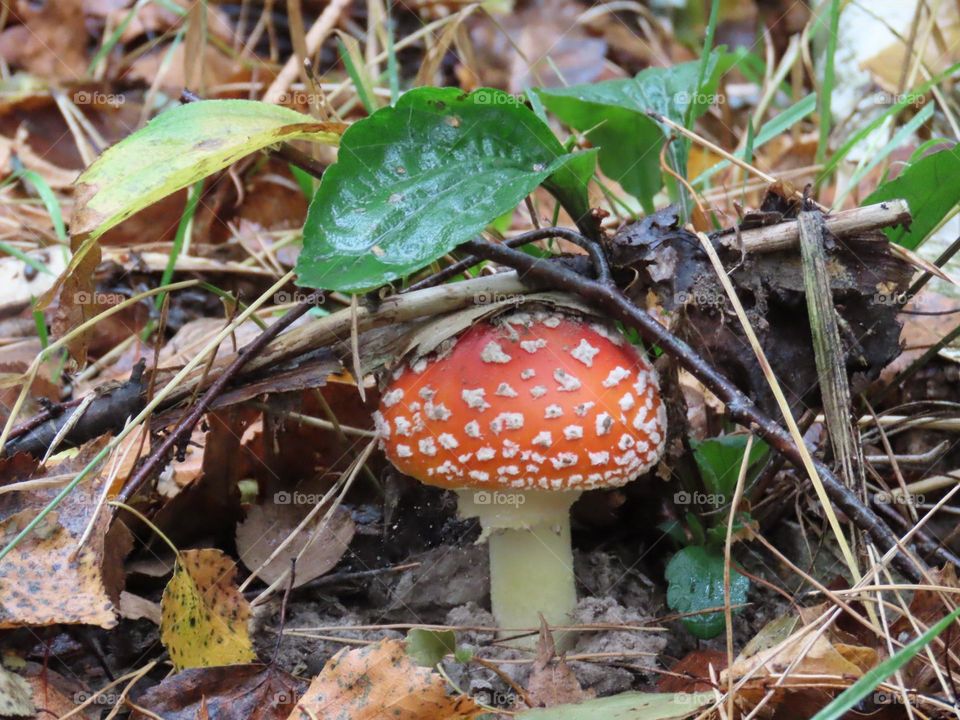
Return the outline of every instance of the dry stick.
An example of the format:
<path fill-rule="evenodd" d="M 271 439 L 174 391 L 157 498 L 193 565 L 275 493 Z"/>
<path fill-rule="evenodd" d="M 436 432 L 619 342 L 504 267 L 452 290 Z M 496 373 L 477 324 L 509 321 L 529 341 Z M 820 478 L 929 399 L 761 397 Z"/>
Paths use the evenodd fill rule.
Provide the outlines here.
<path fill-rule="evenodd" d="M 327 6 L 307 33 L 305 40 L 306 57 L 311 56 L 315 54 L 334 27 L 339 21 L 341 13 L 345 11 L 350 5 L 349 0 L 333 0 Z M 278 103 L 302 70 L 302 63 L 295 53 L 288 60 L 264 95 L 264 101 L 271 103 Z"/>
<path fill-rule="evenodd" d="M 177 426 L 151 454 L 128 483 L 123 488 L 117 498 L 120 502 L 127 503 L 150 477 L 165 463 L 168 456 L 175 446 L 187 438 L 210 406 L 248 361 L 261 352 L 275 337 L 308 311 L 315 302 L 318 293 L 314 293 L 303 302 L 293 308 L 271 325 L 252 342 L 242 350 L 217 378 L 202 397 L 183 418 Z"/>
<path fill-rule="evenodd" d="M 559 227 L 546 227 L 535 229 L 507 239 L 503 242 L 507 247 L 514 248 L 534 241 L 555 238 L 561 238 L 573 243 L 587 251 L 600 275 L 609 274 L 604 257 L 596 244 L 591 242 L 580 233 L 569 228 Z M 470 255 L 410 286 L 405 292 L 411 292 L 436 286 L 474 266 L 482 262 L 482 258 Z"/>
<path fill-rule="evenodd" d="M 616 288 L 601 284 L 551 262 L 544 262 L 518 251 L 484 242 L 473 240 L 465 243 L 465 249 L 476 255 L 504 264 L 531 278 L 581 296 L 608 313 L 610 317 L 636 329 L 646 341 L 657 345 L 671 355 L 724 403 L 733 419 L 746 427 L 756 426 L 756 433 L 799 468 L 805 467 L 801 454 L 786 431 L 757 408 L 751 400 L 701 357 L 686 343 L 671 333 L 646 312 L 635 305 Z M 884 549 L 898 548 L 898 539 L 878 516 L 862 503 L 856 495 L 842 484 L 822 462 L 814 460 L 814 465 L 831 500 L 859 527 L 867 532 Z M 906 576 L 916 581 L 922 575 L 903 556 L 895 558 L 898 569 Z M 935 554 L 938 561 L 955 563 L 960 560 L 946 549 L 937 547 Z"/>

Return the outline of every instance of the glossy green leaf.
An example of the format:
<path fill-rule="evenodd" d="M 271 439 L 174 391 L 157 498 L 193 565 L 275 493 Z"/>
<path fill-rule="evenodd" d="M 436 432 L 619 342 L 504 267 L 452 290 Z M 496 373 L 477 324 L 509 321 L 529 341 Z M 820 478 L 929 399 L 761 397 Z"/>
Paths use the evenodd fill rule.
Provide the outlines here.
<path fill-rule="evenodd" d="M 912 217 L 910 228 L 897 227 L 884 230 L 890 241 L 912 250 L 918 247 L 960 201 L 960 144 L 950 149 L 942 150 L 925 156 L 903 169 L 895 179 L 883 183 L 863 201 L 863 205 L 873 204 L 892 199 L 902 198 L 908 201 Z"/>
<path fill-rule="evenodd" d="M 467 95 L 454 88 L 421 88 L 406 92 L 397 103 L 353 124 L 343 137 L 337 163 L 326 171 L 312 203 L 304 230 L 304 247 L 297 266 L 300 285 L 343 291 L 358 291 L 373 288 L 418 270 L 480 232 L 497 217 L 515 207 L 542 182 L 578 221 L 588 208 L 586 182 L 593 171 L 593 153 L 569 154 L 548 128 L 534 113 L 510 94 L 483 88 Z"/>
<path fill-rule="evenodd" d="M 703 69 L 703 81 L 697 89 L 700 61 L 690 62 L 666 68 L 647 68 L 633 78 L 559 88 L 539 89 L 535 91 L 546 107 L 570 127 L 585 133 L 588 139 L 600 149 L 599 163 L 604 174 L 620 183 L 626 191 L 638 198 L 648 212 L 653 210 L 653 197 L 663 186 L 659 156 L 668 132 L 645 113 L 652 110 L 682 124 L 688 117 L 692 121 L 701 116 L 717 98 L 716 91 L 720 76 L 733 59 L 719 49 L 711 54 Z M 682 142 L 674 142 L 681 171 L 685 172 L 686 154 Z"/>
<path fill-rule="evenodd" d="M 594 699 L 573 705 L 561 705 L 549 708 L 526 710 L 515 715 L 518 720 L 681 720 L 696 714 L 714 701 L 713 693 L 652 693 L 628 692 L 617 695 Z"/>
<path fill-rule="evenodd" d="M 718 496 L 716 505 L 719 506 L 732 499 L 747 443 L 748 435 L 724 435 L 700 441 L 691 439 L 690 444 L 705 487 L 708 493 Z M 753 465 L 767 454 L 768 446 L 762 441 L 755 439 L 750 452 L 749 465 Z"/>
<path fill-rule="evenodd" d="M 249 100 L 210 100 L 184 104 L 162 113 L 145 126 L 107 150 L 77 180 L 77 199 L 70 227 L 72 235 L 99 236 L 131 215 L 164 197 L 220 170 L 246 155 L 282 141 L 297 139 L 307 139 L 330 144 L 336 143 L 343 128 L 342 123 L 321 123 L 308 116 L 284 107 Z"/>
<path fill-rule="evenodd" d="M 724 558 L 722 554 L 712 552 L 701 546 L 690 546 L 676 553 L 667 565 L 666 578 L 668 582 L 667 601 L 669 607 L 677 613 L 691 613 L 724 606 Z M 683 625 L 695 636 L 702 639 L 709 639 L 721 633 L 726 625 L 722 610 L 683 618 Z M 750 580 L 731 568 L 730 601 L 732 606 L 746 602 Z"/>

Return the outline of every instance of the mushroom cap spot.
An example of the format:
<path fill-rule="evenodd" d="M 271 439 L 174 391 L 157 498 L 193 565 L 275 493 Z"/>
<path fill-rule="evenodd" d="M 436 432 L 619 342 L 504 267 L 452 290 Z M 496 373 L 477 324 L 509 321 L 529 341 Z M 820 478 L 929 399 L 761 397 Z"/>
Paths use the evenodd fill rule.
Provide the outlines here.
<path fill-rule="evenodd" d="M 666 418 L 656 374 L 644 355 L 620 336 L 614 328 L 559 313 L 526 310 L 479 322 L 452 342 L 446 342 L 434 353 L 402 366 L 384 389 L 376 422 L 385 454 L 401 472 L 440 487 L 587 489 L 622 485 L 647 471 L 659 460 L 666 435 Z M 516 383 L 542 377 L 541 384 L 530 383 L 524 393 Z"/>

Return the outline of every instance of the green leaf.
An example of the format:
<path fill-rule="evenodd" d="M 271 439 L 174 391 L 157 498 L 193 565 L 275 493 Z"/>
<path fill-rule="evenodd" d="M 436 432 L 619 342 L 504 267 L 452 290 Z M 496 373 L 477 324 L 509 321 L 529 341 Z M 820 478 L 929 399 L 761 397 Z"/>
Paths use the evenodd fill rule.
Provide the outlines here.
<path fill-rule="evenodd" d="M 585 134 L 592 143 L 600 148 L 599 163 L 605 175 L 620 183 L 625 190 L 639 199 L 647 211 L 654 210 L 653 197 L 663 186 L 659 161 L 659 154 L 668 133 L 647 115 L 647 111 L 654 111 L 682 124 L 689 117 L 691 123 L 706 112 L 715 97 L 719 77 L 733 59 L 718 49 L 711 53 L 703 69 L 703 81 L 697 89 L 697 77 L 701 69 L 699 61 L 685 63 L 666 68 L 647 68 L 633 78 L 559 88 L 541 88 L 534 91 L 548 109 L 569 126 Z M 685 174 L 686 150 L 682 151 L 680 173 Z M 675 142 L 679 150 L 683 143 Z"/>
<path fill-rule="evenodd" d="M 408 631 L 406 639 L 406 646 L 407 654 L 416 661 L 418 665 L 425 667 L 433 667 L 440 663 L 447 654 L 456 652 L 456 639 L 454 631 L 438 631 L 414 628 Z"/>
<path fill-rule="evenodd" d="M 864 206 L 896 198 L 902 198 L 908 201 L 912 217 L 909 229 L 901 227 L 889 228 L 884 231 L 890 241 L 912 250 L 918 247 L 960 201 L 960 144 L 952 148 L 930 154 L 909 165 L 893 180 L 883 183 L 863 201 Z"/>
<path fill-rule="evenodd" d="M 943 632 L 960 617 L 960 607 L 943 618 L 919 637 L 912 641 L 892 656 L 867 672 L 856 682 L 815 715 L 813 720 L 839 720 L 888 677 L 904 666 L 911 660 L 927 645 Z"/>
<path fill-rule="evenodd" d="M 700 441 L 691 439 L 690 444 L 705 487 L 708 493 L 718 496 L 715 505 L 719 506 L 732 499 L 747 443 L 747 435 L 725 435 Z M 764 442 L 755 439 L 750 454 L 749 465 L 753 465 L 767 453 L 768 447 Z"/>
<path fill-rule="evenodd" d="M 652 693 L 628 692 L 617 695 L 590 700 L 573 705 L 560 705 L 543 709 L 534 709 L 521 712 L 516 715 L 517 720 L 597 720 L 601 718 L 605 720 L 680 720 L 695 714 L 714 701 L 712 693 Z"/>
<path fill-rule="evenodd" d="M 159 115 L 147 125 L 105 151 L 78 179 L 76 205 L 71 222 L 71 234 L 97 237 L 136 212 L 168 195 L 220 170 L 246 155 L 282 141 L 305 139 L 335 144 L 344 126 L 339 123 L 320 123 L 308 116 L 290 109 L 256 101 L 240 100 L 208 100 L 181 105 Z"/>
<path fill-rule="evenodd" d="M 397 103 L 353 124 L 343 137 L 338 162 L 326 171 L 312 203 L 304 229 L 304 247 L 297 266 L 300 285 L 343 291 L 358 291 L 373 288 L 422 268 L 480 232 L 489 222 L 515 207 L 542 182 L 578 221 L 588 208 L 585 183 L 594 163 L 592 154 L 569 154 L 537 115 L 505 92 L 483 88 L 467 95 L 454 88 L 421 88 L 406 92 Z"/>
<path fill-rule="evenodd" d="M 667 601 L 669 608 L 680 613 L 690 613 L 724 606 L 724 557 L 699 546 L 690 546 L 676 553 L 668 564 L 665 575 L 668 582 Z M 718 611 L 684 618 L 682 622 L 689 632 L 698 638 L 707 639 L 714 637 L 723 631 L 725 624 L 724 612 Z M 747 578 L 731 568 L 730 601 L 733 606 L 746 602 L 749 582 Z"/>

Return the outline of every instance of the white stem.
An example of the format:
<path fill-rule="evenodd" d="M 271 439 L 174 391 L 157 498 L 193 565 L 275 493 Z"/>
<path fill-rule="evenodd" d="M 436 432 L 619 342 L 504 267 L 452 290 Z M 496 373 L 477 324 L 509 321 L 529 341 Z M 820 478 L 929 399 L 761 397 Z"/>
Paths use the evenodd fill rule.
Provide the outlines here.
<path fill-rule="evenodd" d="M 540 627 L 540 613 L 550 626 L 567 625 L 577 600 L 570 535 L 569 508 L 581 493 L 573 492 L 528 490 L 503 492 L 485 491 L 460 491 L 460 514 L 466 517 L 479 516 L 483 532 L 481 539 L 487 538 L 489 543 L 492 611 L 500 627 L 510 629 L 504 634 L 515 634 L 516 629 Z M 557 649 L 569 648 L 574 638 L 571 632 L 554 632 Z M 536 644 L 537 636 L 532 636 L 516 643 L 530 647 Z"/>

